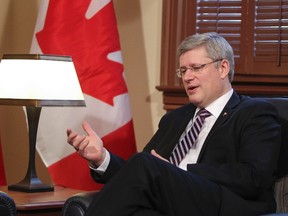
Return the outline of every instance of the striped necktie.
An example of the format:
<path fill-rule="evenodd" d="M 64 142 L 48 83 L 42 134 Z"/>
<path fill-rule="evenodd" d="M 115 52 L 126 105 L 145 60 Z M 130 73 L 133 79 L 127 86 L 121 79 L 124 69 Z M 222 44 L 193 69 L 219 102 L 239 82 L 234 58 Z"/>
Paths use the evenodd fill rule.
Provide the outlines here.
<path fill-rule="evenodd" d="M 178 166 L 189 150 L 195 144 L 199 134 L 203 126 L 205 119 L 206 118 L 210 116 L 211 114 L 210 112 L 203 108 L 197 113 L 196 118 L 191 128 L 185 135 L 181 140 L 175 147 L 169 159 L 171 163 L 177 166 Z"/>

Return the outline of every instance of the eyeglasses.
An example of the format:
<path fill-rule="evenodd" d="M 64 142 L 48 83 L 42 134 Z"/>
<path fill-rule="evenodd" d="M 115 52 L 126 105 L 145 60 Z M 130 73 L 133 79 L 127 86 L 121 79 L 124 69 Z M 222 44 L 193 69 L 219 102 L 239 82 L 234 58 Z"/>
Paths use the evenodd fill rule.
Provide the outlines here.
<path fill-rule="evenodd" d="M 221 61 L 224 59 L 219 59 L 215 60 L 211 62 L 204 64 L 203 64 L 196 66 L 185 67 L 181 67 L 176 70 L 176 73 L 179 78 L 181 78 L 183 75 L 188 69 L 192 71 L 193 72 L 197 73 L 201 71 L 205 66 L 219 61 Z"/>

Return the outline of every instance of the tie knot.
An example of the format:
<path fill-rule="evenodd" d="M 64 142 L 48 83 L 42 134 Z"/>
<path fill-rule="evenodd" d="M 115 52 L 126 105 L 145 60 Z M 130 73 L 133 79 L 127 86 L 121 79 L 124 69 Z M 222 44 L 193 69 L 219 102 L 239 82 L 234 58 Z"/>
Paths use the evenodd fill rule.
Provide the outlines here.
<path fill-rule="evenodd" d="M 197 114 L 197 115 L 201 117 L 202 120 L 203 118 L 203 120 L 211 115 L 211 113 L 205 109 L 203 108 L 199 110 Z"/>

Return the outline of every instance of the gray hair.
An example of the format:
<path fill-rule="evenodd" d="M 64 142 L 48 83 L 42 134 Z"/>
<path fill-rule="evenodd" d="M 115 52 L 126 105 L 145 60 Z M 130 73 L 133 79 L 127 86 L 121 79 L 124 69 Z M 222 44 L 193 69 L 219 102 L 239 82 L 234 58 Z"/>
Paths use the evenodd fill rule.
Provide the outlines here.
<path fill-rule="evenodd" d="M 229 78 L 229 80 L 231 83 L 234 77 L 234 55 L 233 50 L 231 46 L 227 41 L 226 39 L 225 39 L 217 33 L 213 32 L 209 32 L 209 33 L 198 34 L 192 35 L 183 40 L 181 44 L 179 45 L 178 50 L 178 57 L 179 57 L 186 52 L 202 46 L 206 47 L 206 50 L 209 58 L 213 60 L 222 59 L 227 59 L 230 65 Z"/>

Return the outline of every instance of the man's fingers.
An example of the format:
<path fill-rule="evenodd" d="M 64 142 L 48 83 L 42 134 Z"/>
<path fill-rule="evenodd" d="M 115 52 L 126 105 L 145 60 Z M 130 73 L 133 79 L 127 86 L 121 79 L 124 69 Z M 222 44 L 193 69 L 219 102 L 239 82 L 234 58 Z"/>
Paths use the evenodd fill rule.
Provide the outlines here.
<path fill-rule="evenodd" d="M 66 133 L 68 137 L 71 133 L 72 131 L 72 129 L 71 128 L 67 128 Z"/>
<path fill-rule="evenodd" d="M 71 132 L 67 138 L 67 142 L 72 146 L 78 151 L 79 149 L 80 144 L 86 139 L 86 136 L 84 135 L 79 135 L 73 132 Z"/>
<path fill-rule="evenodd" d="M 84 121 L 82 125 L 83 128 L 86 133 L 90 136 L 95 135 L 95 133 L 91 127 L 88 122 Z"/>
<path fill-rule="evenodd" d="M 151 150 L 151 154 L 158 158 L 167 162 L 169 162 L 169 161 L 160 155 L 153 149 Z"/>
<path fill-rule="evenodd" d="M 155 156 L 159 156 L 158 155 L 154 149 L 152 151 L 151 149 L 151 154 Z"/>
<path fill-rule="evenodd" d="M 88 140 L 84 140 L 86 139 L 84 138 L 81 143 L 81 145 L 77 148 L 79 152 L 80 151 L 84 151 L 87 146 L 88 146 L 89 142 Z"/>
<path fill-rule="evenodd" d="M 74 133 L 70 130 L 70 132 L 67 128 L 67 141 L 70 145 L 71 143 L 72 145 L 73 141 L 77 135 L 78 134 Z"/>
<path fill-rule="evenodd" d="M 151 154 L 161 159 L 165 159 L 160 155 L 159 155 L 153 148 L 151 151 Z"/>

